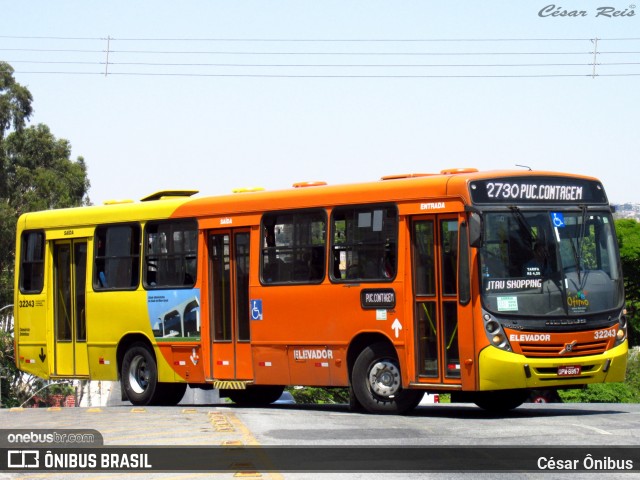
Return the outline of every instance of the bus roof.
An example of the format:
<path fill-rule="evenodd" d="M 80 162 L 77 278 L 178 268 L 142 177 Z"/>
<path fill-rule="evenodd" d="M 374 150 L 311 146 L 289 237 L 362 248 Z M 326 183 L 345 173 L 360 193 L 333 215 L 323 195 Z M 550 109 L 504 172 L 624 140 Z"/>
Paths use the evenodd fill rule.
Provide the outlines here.
<path fill-rule="evenodd" d="M 363 183 L 327 185 L 323 182 L 299 182 L 289 189 L 270 191 L 259 189 L 239 189 L 240 193 L 233 193 L 215 196 L 189 197 L 197 192 L 193 190 L 161 191 L 148 196 L 138 202 L 113 202 L 107 205 L 70 208 L 28 213 L 21 216 L 19 222 L 20 229 L 33 229 L 88 225 L 168 218 L 173 217 L 200 217 L 249 213 L 257 213 L 267 210 L 301 209 L 306 208 L 364 203 L 386 203 L 449 197 L 456 198 L 465 204 L 471 203 L 469 192 L 469 182 L 497 178 L 558 177 L 597 181 L 592 177 L 557 172 L 512 170 L 480 171 L 473 169 L 448 169 L 436 174 L 413 174 L 384 176 L 381 180 Z"/>

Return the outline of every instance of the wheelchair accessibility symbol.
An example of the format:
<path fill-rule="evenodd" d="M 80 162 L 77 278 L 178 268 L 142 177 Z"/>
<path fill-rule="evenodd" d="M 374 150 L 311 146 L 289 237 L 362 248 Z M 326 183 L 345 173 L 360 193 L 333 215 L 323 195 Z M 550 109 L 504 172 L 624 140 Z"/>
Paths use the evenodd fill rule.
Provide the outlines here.
<path fill-rule="evenodd" d="M 262 320 L 263 318 L 263 313 L 262 300 L 260 299 L 253 300 L 255 299 L 253 299 L 249 302 L 251 302 L 251 319 L 254 320 Z"/>
<path fill-rule="evenodd" d="M 561 228 L 565 227 L 564 215 L 560 212 L 551 212 L 551 217 L 553 225 L 553 226 L 557 228 Z"/>

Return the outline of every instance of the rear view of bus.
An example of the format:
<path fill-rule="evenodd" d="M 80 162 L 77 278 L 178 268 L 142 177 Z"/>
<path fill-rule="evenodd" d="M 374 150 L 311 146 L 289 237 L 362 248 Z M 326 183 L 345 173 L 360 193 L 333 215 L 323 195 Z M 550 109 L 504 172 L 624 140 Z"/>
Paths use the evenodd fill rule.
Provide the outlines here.
<path fill-rule="evenodd" d="M 470 209 L 470 242 L 478 251 L 479 283 L 482 325 L 490 346 L 481 350 L 479 356 L 479 405 L 491 409 L 511 408 L 521 403 L 527 391 L 516 389 L 568 388 L 599 382 L 618 382 L 624 380 L 627 351 L 627 321 L 625 317 L 623 281 L 611 209 L 602 185 L 595 179 L 564 176 L 529 175 L 520 177 L 491 178 L 469 181 L 468 186 L 473 205 Z"/>

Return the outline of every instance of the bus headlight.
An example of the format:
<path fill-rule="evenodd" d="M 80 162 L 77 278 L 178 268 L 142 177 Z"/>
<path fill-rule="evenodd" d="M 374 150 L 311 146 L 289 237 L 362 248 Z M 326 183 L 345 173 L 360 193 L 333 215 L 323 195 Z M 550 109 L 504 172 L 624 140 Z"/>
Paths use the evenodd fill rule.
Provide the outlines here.
<path fill-rule="evenodd" d="M 620 315 L 618 323 L 618 329 L 616 333 L 616 340 L 614 346 L 618 346 L 626 340 L 627 336 L 628 321 L 626 315 L 627 312 L 626 309 L 623 309 Z"/>
<path fill-rule="evenodd" d="M 498 321 L 494 319 L 488 314 L 484 314 L 483 318 L 484 320 L 484 325 L 485 333 L 490 343 L 494 346 L 503 350 L 512 351 L 509 343 L 507 340 L 506 334 Z"/>

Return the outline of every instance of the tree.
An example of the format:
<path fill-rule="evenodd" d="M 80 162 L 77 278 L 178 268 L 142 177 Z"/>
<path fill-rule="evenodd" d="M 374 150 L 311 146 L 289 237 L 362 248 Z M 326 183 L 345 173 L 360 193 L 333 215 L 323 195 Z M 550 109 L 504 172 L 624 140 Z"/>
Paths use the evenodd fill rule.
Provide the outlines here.
<path fill-rule="evenodd" d="M 55 138 L 46 125 L 41 124 L 12 132 L 0 142 L 0 149 L 3 153 L 4 161 L 2 165 L 1 176 L 4 186 L 4 195 L 0 197 L 0 307 L 12 303 L 13 275 L 16 222 L 21 214 L 31 211 L 86 205 L 89 201 L 87 194 L 90 185 L 84 160 L 81 156 L 75 161 L 70 160 L 70 145 L 67 140 Z"/>
<path fill-rule="evenodd" d="M 6 169 L 7 162 L 5 152 L 4 140 L 6 133 L 12 129 L 17 132 L 21 132 L 32 113 L 32 97 L 30 92 L 24 87 L 16 82 L 13 76 L 14 69 L 6 62 L 0 62 L 0 309 L 11 302 L 13 252 L 15 216 L 7 198 L 8 189 Z"/>
<path fill-rule="evenodd" d="M 87 194 L 90 185 L 84 160 L 81 156 L 74 161 L 70 159 L 71 151 L 70 143 L 64 139 L 57 139 L 46 125 L 25 126 L 32 113 L 32 97 L 28 89 L 15 81 L 12 67 L 0 61 L 0 308 L 13 303 L 16 222 L 21 214 L 31 211 L 87 205 L 90 203 Z M 2 382 L 2 405 L 14 404 L 19 396 L 28 394 L 28 389 L 24 388 L 25 377 L 14 368 L 13 342 L 7 326 L 0 336 L 0 374 L 10 377 Z M 10 309 L 0 312 L 0 325 L 11 325 Z M 5 385 L 11 385 L 11 391 L 5 393 Z"/>
<path fill-rule="evenodd" d="M 17 83 L 13 76 L 14 70 L 10 65 L 4 62 L 0 62 L 0 142 L 4 137 L 5 133 L 12 127 L 19 132 L 24 127 L 25 123 L 30 117 L 32 113 L 32 96 L 27 88 Z"/>
<path fill-rule="evenodd" d="M 55 138 L 46 125 L 41 124 L 10 134 L 5 140 L 7 199 L 17 215 L 30 211 L 87 205 L 90 201 L 86 195 L 89 185 L 84 159 L 80 156 L 75 162 L 70 160 L 71 147 L 67 140 Z"/>
<path fill-rule="evenodd" d="M 629 340 L 631 345 L 640 345 L 640 223 L 632 219 L 620 219 L 615 222 L 619 245 L 624 279 L 626 302 L 629 324 Z"/>

